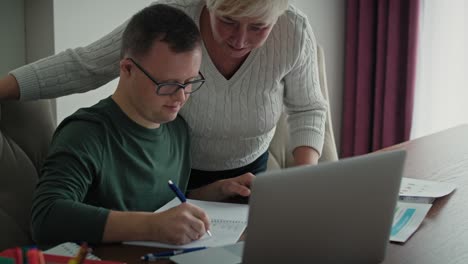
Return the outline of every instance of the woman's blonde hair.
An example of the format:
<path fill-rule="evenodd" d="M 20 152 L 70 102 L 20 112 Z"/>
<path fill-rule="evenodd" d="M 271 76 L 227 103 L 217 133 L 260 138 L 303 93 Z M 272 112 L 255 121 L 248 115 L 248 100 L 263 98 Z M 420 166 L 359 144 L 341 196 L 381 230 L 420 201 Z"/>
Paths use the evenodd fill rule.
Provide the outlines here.
<path fill-rule="evenodd" d="M 212 12 L 218 15 L 223 16 L 229 16 L 234 18 L 245 17 L 250 17 L 257 18 L 264 22 L 268 24 L 275 23 L 278 17 L 284 13 L 288 8 L 289 0 L 205 0 L 207 8 Z"/>

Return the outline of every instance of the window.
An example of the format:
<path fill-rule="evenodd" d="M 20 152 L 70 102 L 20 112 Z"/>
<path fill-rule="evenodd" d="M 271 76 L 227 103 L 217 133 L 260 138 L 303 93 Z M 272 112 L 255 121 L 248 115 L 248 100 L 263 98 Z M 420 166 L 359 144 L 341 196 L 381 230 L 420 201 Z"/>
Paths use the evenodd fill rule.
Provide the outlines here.
<path fill-rule="evenodd" d="M 411 138 L 416 138 L 464 123 L 468 123 L 468 58 L 466 49 L 468 49 L 467 36 L 467 21 L 465 17 L 467 13 L 467 5 L 465 0 L 421 0 L 421 7 L 419 45 L 414 103 L 413 122 Z"/>

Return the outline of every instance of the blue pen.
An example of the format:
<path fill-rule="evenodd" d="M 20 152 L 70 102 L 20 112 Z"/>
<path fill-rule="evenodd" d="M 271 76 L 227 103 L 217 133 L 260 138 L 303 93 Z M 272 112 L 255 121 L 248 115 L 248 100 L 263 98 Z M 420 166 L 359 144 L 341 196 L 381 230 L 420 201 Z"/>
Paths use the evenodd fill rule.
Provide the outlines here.
<path fill-rule="evenodd" d="M 206 247 L 193 247 L 195 248 L 191 248 L 176 250 L 168 251 L 157 253 L 153 253 L 147 254 L 141 257 L 141 260 L 146 261 L 153 261 L 170 257 L 171 256 L 196 251 L 206 249 Z"/>
<path fill-rule="evenodd" d="M 179 188 L 170 180 L 168 182 L 169 186 L 176 195 L 181 202 L 181 203 L 185 203 L 186 202 L 186 198 L 185 196 Z M 208 230 L 207 229 L 207 234 L 211 237 L 212 235 L 210 231 Z"/>
<path fill-rule="evenodd" d="M 179 188 L 170 180 L 168 182 L 169 186 L 176 195 L 181 202 L 181 203 L 185 203 L 186 202 L 186 198 L 185 196 Z"/>

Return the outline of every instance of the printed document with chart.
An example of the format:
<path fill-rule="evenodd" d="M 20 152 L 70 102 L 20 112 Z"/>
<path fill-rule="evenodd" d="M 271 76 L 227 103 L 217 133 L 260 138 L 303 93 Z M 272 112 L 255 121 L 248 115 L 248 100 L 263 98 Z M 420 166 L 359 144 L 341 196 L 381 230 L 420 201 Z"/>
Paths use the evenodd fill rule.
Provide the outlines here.
<path fill-rule="evenodd" d="M 456 186 L 450 183 L 429 181 L 409 178 L 404 177 L 401 183 L 399 195 L 399 201 L 397 204 L 394 216 L 391 232 L 390 241 L 405 243 L 413 233 L 418 229 L 432 205 L 432 202 L 437 198 L 448 195 L 455 190 Z"/>
<path fill-rule="evenodd" d="M 134 241 L 124 242 L 124 244 L 145 246 L 167 248 L 176 248 L 209 247 L 221 246 L 236 243 L 239 239 L 247 225 L 248 213 L 248 205 L 244 204 L 222 203 L 187 199 L 187 202 L 195 205 L 203 209 L 207 213 L 211 220 L 211 225 L 210 230 L 213 236 L 211 237 L 206 234 L 198 240 L 184 245 L 176 245 L 147 241 Z M 156 211 L 157 212 L 164 211 L 181 204 L 177 197 Z"/>
<path fill-rule="evenodd" d="M 397 202 L 390 236 L 390 241 L 397 242 L 406 242 L 409 238 L 419 227 L 432 205 L 432 204 L 415 203 L 403 202 Z"/>

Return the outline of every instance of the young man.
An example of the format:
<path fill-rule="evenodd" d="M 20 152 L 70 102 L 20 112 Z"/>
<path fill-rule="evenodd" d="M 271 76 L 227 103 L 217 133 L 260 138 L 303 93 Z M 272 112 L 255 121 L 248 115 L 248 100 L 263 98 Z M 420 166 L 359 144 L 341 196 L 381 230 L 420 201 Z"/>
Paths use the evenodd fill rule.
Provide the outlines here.
<path fill-rule="evenodd" d="M 89 108 L 80 109 L 61 123 L 56 132 L 35 193 L 32 211 L 32 225 L 33 237 L 38 244 L 71 241 L 106 242 L 133 240 L 152 240 L 175 244 L 184 244 L 199 238 L 209 229 L 209 218 L 201 209 L 188 203 L 184 203 L 172 209 L 157 214 L 153 212 L 174 197 L 167 183 L 172 179 L 182 190 L 186 189 L 190 171 L 189 131 L 186 123 L 177 114 L 190 95 L 201 87 L 205 79 L 199 71 L 202 56 L 199 31 L 193 21 L 181 11 L 165 5 L 153 5 L 144 9 L 132 17 L 123 34 L 120 67 L 120 79 L 115 94 Z M 217 182 L 191 192 L 191 198 L 213 200 L 221 200 L 233 195 L 249 196 L 249 188 L 253 176 L 245 175 L 237 178 Z"/>

